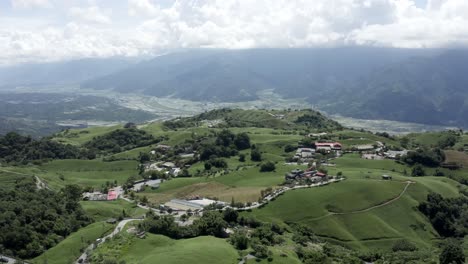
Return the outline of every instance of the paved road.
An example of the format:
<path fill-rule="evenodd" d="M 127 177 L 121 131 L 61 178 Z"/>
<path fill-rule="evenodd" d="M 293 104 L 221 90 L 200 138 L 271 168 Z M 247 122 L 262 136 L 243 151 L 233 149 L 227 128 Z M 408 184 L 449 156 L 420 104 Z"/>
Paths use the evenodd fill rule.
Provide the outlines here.
<path fill-rule="evenodd" d="M 0 259 L 3 261 L 3 260 L 7 260 L 7 262 L 1 262 L 0 263 L 4 263 L 11 264 L 15 263 L 15 259 L 1 255 L 0 254 Z"/>
<path fill-rule="evenodd" d="M 140 221 L 144 219 L 135 218 L 133 219 L 126 219 L 119 222 L 113 232 L 108 235 L 96 240 L 100 240 L 101 241 L 97 244 L 100 244 L 113 237 L 122 231 L 126 224 L 133 221 Z M 87 247 L 81 256 L 77 259 L 75 263 L 79 264 L 81 259 L 83 261 L 80 263 L 89 263 L 85 261 L 88 257 L 87 253 L 92 251 L 95 247 L 94 243 Z"/>
<path fill-rule="evenodd" d="M 334 179 L 324 182 L 317 183 L 309 185 L 302 185 L 291 187 L 283 187 L 264 197 L 262 203 L 255 203 L 248 207 L 238 208 L 234 208 L 232 209 L 244 210 L 248 210 L 257 208 L 261 206 L 266 203 L 270 202 L 273 199 L 286 192 L 290 190 L 316 187 L 326 185 L 332 183 L 341 181 L 345 179 L 346 178 L 343 178 L 339 179 Z"/>

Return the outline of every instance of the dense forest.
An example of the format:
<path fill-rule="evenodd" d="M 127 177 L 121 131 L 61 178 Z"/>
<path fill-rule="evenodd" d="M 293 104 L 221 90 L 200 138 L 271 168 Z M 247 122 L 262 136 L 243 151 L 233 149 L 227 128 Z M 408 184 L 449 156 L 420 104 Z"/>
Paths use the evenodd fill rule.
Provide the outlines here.
<path fill-rule="evenodd" d="M 162 141 L 162 138 L 155 138 L 150 134 L 142 130 L 137 129 L 133 124 L 128 124 L 122 129 L 118 129 L 102 136 L 95 137 L 84 145 L 86 147 L 97 152 L 106 153 L 117 153 L 139 147 L 146 146 Z"/>
<path fill-rule="evenodd" d="M 75 185 L 66 186 L 60 193 L 45 189 L 38 189 L 34 181 L 30 178 L 19 178 L 16 183 L 14 188 L 6 189 L 0 186 L 0 253 L 17 256 L 24 259 L 31 258 L 37 256 L 58 243 L 71 233 L 90 223 L 90 219 L 85 213 L 79 203 L 81 196 L 81 188 Z"/>
<path fill-rule="evenodd" d="M 67 145 L 56 142 L 46 138 L 36 140 L 28 136 L 22 136 L 16 133 L 12 132 L 0 137 L 0 161 L 7 162 L 27 163 L 36 160 L 59 159 L 65 159 L 94 158 L 94 154 L 71 145 Z"/>

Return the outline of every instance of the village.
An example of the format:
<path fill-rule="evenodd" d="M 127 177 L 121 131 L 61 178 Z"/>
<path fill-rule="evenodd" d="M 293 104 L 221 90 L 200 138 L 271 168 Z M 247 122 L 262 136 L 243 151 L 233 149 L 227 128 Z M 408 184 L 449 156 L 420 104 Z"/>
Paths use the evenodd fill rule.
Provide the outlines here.
<path fill-rule="evenodd" d="M 407 150 L 388 150 L 382 142 L 377 141 L 373 144 L 354 145 L 345 147 L 339 142 L 320 139 L 328 137 L 326 132 L 306 135 L 313 141 L 306 146 L 299 145 L 292 156 L 284 163 L 291 166 L 300 165 L 308 165 L 306 169 L 295 168 L 284 175 L 284 184 L 261 195 L 259 201 L 245 204 L 239 203 L 231 204 L 208 197 L 197 196 L 179 197 L 159 205 L 154 209 L 161 213 L 184 214 L 188 212 L 197 215 L 207 208 L 215 208 L 220 209 L 229 207 L 241 210 L 256 208 L 267 202 L 271 199 L 287 190 L 299 187 L 307 187 L 321 185 L 346 179 L 341 173 L 337 175 L 328 175 L 326 167 L 334 167 L 333 159 L 349 153 L 357 153 L 364 159 L 374 160 L 389 159 L 396 159 L 407 154 Z M 159 144 L 143 156 L 140 171 L 144 178 L 127 183 L 126 186 L 113 186 L 106 191 L 108 193 L 97 191 L 83 193 L 83 199 L 91 201 L 111 201 L 121 198 L 131 201 L 135 196 L 131 193 L 138 193 L 144 191 L 148 188 L 155 190 L 159 188 L 161 183 L 172 178 L 191 176 L 188 172 L 192 162 L 197 159 L 199 154 L 189 146 L 182 147 Z M 391 181 L 392 175 L 382 175 L 382 179 Z M 140 201 L 144 208 L 149 208 L 146 201 Z"/>

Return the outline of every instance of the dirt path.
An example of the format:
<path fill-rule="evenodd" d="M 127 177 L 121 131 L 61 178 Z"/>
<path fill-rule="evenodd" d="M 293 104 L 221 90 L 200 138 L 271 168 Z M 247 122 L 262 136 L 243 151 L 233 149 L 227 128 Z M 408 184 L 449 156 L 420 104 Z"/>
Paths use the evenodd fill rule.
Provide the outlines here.
<path fill-rule="evenodd" d="M 330 216 L 337 215 L 347 215 L 354 214 L 363 213 L 379 208 L 386 206 L 395 202 L 399 200 L 405 193 L 411 184 L 414 184 L 414 182 L 408 181 L 407 180 L 406 185 L 401 193 L 396 197 L 390 200 L 380 204 L 363 209 L 354 211 L 341 213 L 335 212 L 330 212 L 327 214 L 323 216 L 316 218 L 310 219 L 313 221 L 322 219 Z"/>
<path fill-rule="evenodd" d="M 35 178 L 36 185 L 38 189 L 50 189 L 45 182 L 41 181 L 43 180 L 38 177 L 39 176 L 28 174 L 12 171 L 1 169 L 0 170 L 0 171 L 8 173 L 10 173 L 25 176 L 31 176 Z"/>
<path fill-rule="evenodd" d="M 75 262 L 76 264 L 85 263 L 89 263 L 88 260 L 89 255 L 96 246 L 100 244 L 105 242 L 106 240 L 110 239 L 122 231 L 126 224 L 133 221 L 141 221 L 144 219 L 136 218 L 129 218 L 131 219 L 127 219 L 120 221 L 113 231 L 113 232 L 108 235 L 101 238 L 100 238 L 99 242 L 95 243 L 93 243 L 86 248 L 82 254 Z"/>

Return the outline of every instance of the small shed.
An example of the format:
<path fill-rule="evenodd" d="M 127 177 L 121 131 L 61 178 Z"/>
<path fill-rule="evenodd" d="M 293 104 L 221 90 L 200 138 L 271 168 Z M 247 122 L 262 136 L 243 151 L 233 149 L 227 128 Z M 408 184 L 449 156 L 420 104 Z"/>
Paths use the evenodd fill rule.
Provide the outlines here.
<path fill-rule="evenodd" d="M 392 176 L 385 174 L 383 176 L 382 174 L 382 179 L 385 180 L 392 180 Z"/>

